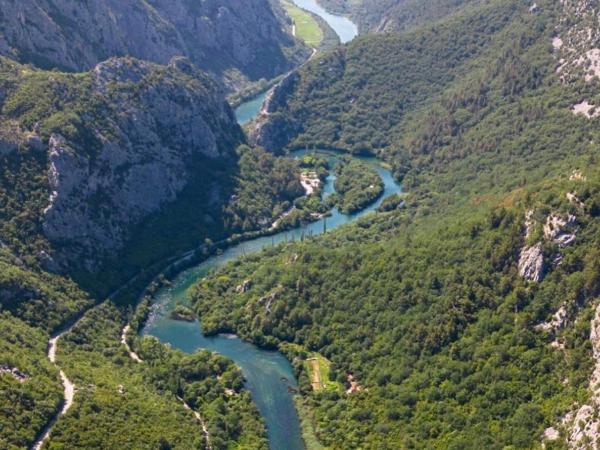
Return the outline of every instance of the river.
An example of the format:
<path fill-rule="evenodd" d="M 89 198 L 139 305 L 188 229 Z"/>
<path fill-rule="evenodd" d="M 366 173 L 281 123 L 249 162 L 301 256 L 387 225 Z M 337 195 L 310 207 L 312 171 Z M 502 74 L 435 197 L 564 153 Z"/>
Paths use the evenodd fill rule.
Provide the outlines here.
<path fill-rule="evenodd" d="M 376 209 L 386 196 L 401 192 L 401 188 L 395 181 L 389 171 L 383 168 L 375 158 L 360 158 L 376 168 L 384 182 L 384 192 L 379 200 L 360 212 L 350 215 L 345 215 L 334 209 L 331 216 L 293 230 L 247 241 L 234 246 L 196 266 L 182 272 L 175 278 L 170 286 L 162 289 L 156 294 L 151 314 L 142 331 L 142 335 L 151 335 L 172 346 L 186 352 L 193 352 L 200 349 L 207 349 L 231 358 L 241 369 L 246 380 L 245 386 L 250 392 L 267 426 L 268 439 L 271 450 L 304 450 L 299 421 L 293 400 L 293 392 L 298 385 L 289 361 L 279 352 L 263 350 L 234 336 L 222 335 L 211 337 L 204 336 L 199 322 L 176 321 L 169 318 L 171 310 L 177 305 L 189 303 L 187 289 L 212 271 L 243 255 L 258 252 L 267 247 L 291 240 L 299 240 L 302 236 L 319 235 L 326 229 L 331 230 L 355 220 L 361 216 Z M 357 28 L 349 19 L 329 14 L 313 0 L 293 0 L 296 5 L 321 16 L 338 34 L 344 43 L 353 39 L 358 33 Z M 267 92 L 263 93 L 239 106 L 235 111 L 238 122 L 243 125 L 252 120 L 261 108 Z M 331 173 L 325 183 L 323 191 L 324 197 L 334 192 L 335 176 Z M 338 157 L 334 152 L 319 152 L 328 158 L 332 168 Z M 292 156 L 301 156 L 303 152 L 297 152 Z"/>
<path fill-rule="evenodd" d="M 300 431 L 299 422 L 290 389 L 296 388 L 296 382 L 290 363 L 280 353 L 262 350 L 233 336 L 205 337 L 199 324 L 172 320 L 169 316 L 172 309 L 179 303 L 185 304 L 189 302 L 186 292 L 188 288 L 210 272 L 243 255 L 258 252 L 267 247 L 304 236 L 321 234 L 325 228 L 331 230 L 355 220 L 361 216 L 376 209 L 386 196 L 401 192 L 401 188 L 393 178 L 390 172 L 379 165 L 378 159 L 372 158 L 360 158 L 370 165 L 374 166 L 384 181 L 384 192 L 380 199 L 362 211 L 351 215 L 345 215 L 334 209 L 331 216 L 296 229 L 240 243 L 227 249 L 220 255 L 215 256 L 194 267 L 183 272 L 176 277 L 170 287 L 161 290 L 157 293 L 151 315 L 142 333 L 154 336 L 178 349 L 188 352 L 192 352 L 199 349 L 208 349 L 219 353 L 232 359 L 241 369 L 246 379 L 246 385 L 267 425 L 269 442 L 272 450 L 300 450 L 304 448 Z M 324 196 L 334 192 L 335 175 L 331 174 L 324 185 Z M 330 152 L 316 152 L 328 156 L 331 165 L 335 164 L 337 154 Z M 301 156 L 302 152 L 296 152 L 293 156 Z"/>
<path fill-rule="evenodd" d="M 240 125 L 245 125 L 254 119 L 260 110 L 262 106 L 269 89 L 255 96 L 254 98 L 243 103 L 236 108 L 235 113 L 237 120 Z"/>
<path fill-rule="evenodd" d="M 329 13 L 318 4 L 316 0 L 292 0 L 297 6 L 318 15 L 325 20 L 336 33 L 342 43 L 347 43 L 354 39 L 358 34 L 358 28 L 348 17 L 339 16 Z M 253 119 L 259 111 L 269 90 L 266 90 L 252 99 L 245 102 L 236 108 L 235 113 L 240 125 L 245 125 Z"/>
<path fill-rule="evenodd" d="M 358 28 L 356 24 L 352 22 L 349 18 L 332 14 L 328 12 L 321 6 L 320 6 L 316 0 L 292 0 L 294 4 L 303 9 L 311 12 L 319 16 L 326 21 L 329 25 L 338 35 L 342 43 L 347 43 L 354 39 L 358 34 Z"/>

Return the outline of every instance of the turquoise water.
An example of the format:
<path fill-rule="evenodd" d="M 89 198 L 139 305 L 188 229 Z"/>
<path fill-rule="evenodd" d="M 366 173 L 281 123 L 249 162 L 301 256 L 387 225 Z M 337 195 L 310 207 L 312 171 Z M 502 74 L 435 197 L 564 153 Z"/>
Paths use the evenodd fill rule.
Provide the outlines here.
<path fill-rule="evenodd" d="M 331 14 L 319 5 L 316 0 L 292 0 L 297 6 L 318 15 L 325 20 L 338 35 L 342 43 L 348 42 L 354 39 L 358 34 L 358 28 L 351 20 L 345 17 Z M 243 126 L 253 120 L 261 109 L 265 98 L 269 90 L 266 90 L 250 100 L 243 103 L 235 109 L 235 115 L 239 124 Z"/>
<path fill-rule="evenodd" d="M 235 115 L 239 124 L 243 126 L 251 121 L 257 115 L 261 108 L 265 98 L 268 90 L 261 93 L 252 99 L 242 104 L 237 108 L 235 110 Z"/>
<path fill-rule="evenodd" d="M 217 352 L 232 359 L 241 369 L 246 379 L 246 385 L 267 425 L 268 436 L 271 450 L 300 450 L 304 448 L 297 414 L 293 401 L 293 391 L 297 385 L 290 363 L 280 353 L 262 350 L 233 336 L 227 335 L 209 337 L 203 336 L 200 324 L 170 320 L 169 313 L 176 304 L 189 302 L 186 292 L 188 288 L 211 271 L 223 266 L 228 262 L 247 254 L 258 252 L 264 248 L 294 239 L 299 240 L 302 235 L 317 235 L 323 233 L 325 227 L 330 230 L 353 221 L 363 215 L 376 209 L 387 196 L 401 192 L 401 187 L 393 178 L 389 171 L 381 167 L 375 158 L 360 158 L 377 169 L 384 182 L 384 193 L 379 200 L 360 212 L 348 216 L 334 209 L 331 216 L 293 230 L 247 241 L 234 246 L 194 267 L 184 271 L 177 276 L 170 287 L 162 289 L 157 293 L 152 313 L 141 334 L 152 335 L 182 351 L 192 352 L 202 348 Z M 330 174 L 324 186 L 324 196 L 334 192 L 334 176 Z M 330 152 L 317 152 L 328 157 L 330 164 L 334 164 L 337 158 L 337 154 Z M 293 156 L 300 156 L 305 152 L 295 152 Z"/>
<path fill-rule="evenodd" d="M 354 39 L 358 34 L 358 27 L 349 18 L 332 14 L 328 12 L 318 4 L 316 0 L 292 0 L 294 4 L 301 8 L 316 14 L 325 20 L 329 25 L 338 35 L 342 43 L 346 43 Z"/>

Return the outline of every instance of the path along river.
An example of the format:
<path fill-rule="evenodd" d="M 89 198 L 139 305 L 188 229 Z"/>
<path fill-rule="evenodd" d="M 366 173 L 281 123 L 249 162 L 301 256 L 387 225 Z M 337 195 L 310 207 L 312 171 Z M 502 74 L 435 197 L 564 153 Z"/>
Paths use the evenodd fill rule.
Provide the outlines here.
<path fill-rule="evenodd" d="M 292 0 L 297 6 L 313 13 L 324 19 L 328 24 L 338 35 L 342 43 L 346 43 L 354 39 L 358 34 L 358 28 L 351 20 L 345 17 L 334 15 L 329 13 L 318 4 L 316 0 Z M 240 105 L 235 112 L 240 125 L 244 125 L 250 122 L 256 115 L 259 111 L 268 92 L 268 90 Z"/>
<path fill-rule="evenodd" d="M 177 304 L 186 304 L 189 300 L 186 294 L 187 289 L 210 272 L 243 255 L 258 252 L 264 248 L 304 236 L 321 234 L 325 228 L 330 230 L 355 220 L 361 216 L 376 209 L 384 198 L 401 191 L 390 172 L 382 167 L 375 158 L 361 158 L 369 164 L 374 166 L 384 181 L 385 189 L 381 198 L 364 210 L 352 215 L 344 215 L 335 209 L 329 217 L 293 230 L 240 243 L 190 269 L 183 271 L 173 281 L 172 285 L 159 291 L 156 295 L 152 313 L 141 334 L 154 336 L 176 348 L 189 352 L 206 349 L 217 352 L 232 359 L 241 369 L 246 380 L 246 387 L 250 392 L 267 426 L 270 449 L 275 450 L 300 450 L 304 448 L 301 436 L 299 421 L 293 401 L 293 390 L 298 386 L 291 366 L 284 356 L 277 352 L 263 350 L 234 336 L 226 335 L 207 337 L 203 335 L 200 324 L 170 320 L 170 313 Z M 357 36 L 357 28 L 349 19 L 329 14 L 313 0 L 292 0 L 299 6 L 323 17 L 339 35 L 342 42 L 346 42 Z M 236 109 L 237 122 L 244 124 L 249 122 L 258 112 L 267 93 L 263 93 Z M 334 175 L 329 175 L 322 194 L 326 196 L 334 192 Z M 333 166 L 337 158 L 335 153 L 323 152 Z M 292 156 L 301 156 L 302 152 L 296 152 Z"/>

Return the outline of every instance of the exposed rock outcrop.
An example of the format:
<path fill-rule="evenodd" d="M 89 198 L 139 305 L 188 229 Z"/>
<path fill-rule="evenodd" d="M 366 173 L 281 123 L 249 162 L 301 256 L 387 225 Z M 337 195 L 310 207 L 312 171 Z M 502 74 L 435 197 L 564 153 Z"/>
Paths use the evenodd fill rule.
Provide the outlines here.
<path fill-rule="evenodd" d="M 258 115 L 253 128 L 250 133 L 250 139 L 253 143 L 273 152 L 279 150 L 287 145 L 293 137 L 299 133 L 299 123 L 290 121 L 286 116 L 277 112 L 279 108 L 285 106 L 288 94 L 292 93 L 300 77 L 299 73 L 294 71 L 289 74 L 269 92 Z"/>
<path fill-rule="evenodd" d="M 555 214 L 551 214 L 547 216 L 542 228 L 544 239 L 558 245 L 559 248 L 565 248 L 573 244 L 576 238 L 576 227 L 577 219 L 574 215 L 568 214 L 563 216 Z M 535 244 L 526 246 L 521 249 L 518 267 L 520 276 L 531 281 L 537 282 L 542 281 L 546 271 L 542 241 Z M 535 224 L 533 217 L 533 211 L 531 210 L 526 213 L 525 222 L 525 239 L 529 239 L 532 235 Z M 560 263 L 562 256 L 559 252 L 555 259 L 555 265 Z"/>
<path fill-rule="evenodd" d="M 274 291 L 267 295 L 260 298 L 257 303 L 261 306 L 264 305 L 266 314 L 270 314 L 271 312 L 271 307 L 273 303 L 278 297 L 280 293 L 279 289 Z"/>
<path fill-rule="evenodd" d="M 559 34 L 552 39 L 558 62 L 557 74 L 564 83 L 568 83 L 582 79 L 587 82 L 600 77 L 600 32 L 599 9 L 596 1 L 590 0 L 565 0 L 560 2 L 564 11 L 558 28 Z M 579 112 L 583 106 L 587 109 L 587 101 L 579 105 Z"/>
<path fill-rule="evenodd" d="M 600 432 L 600 420 L 599 416 L 600 410 L 600 306 L 597 306 L 594 318 L 591 323 L 590 340 L 592 344 L 593 356 L 595 363 L 594 370 L 589 381 L 589 388 L 591 391 L 591 396 L 587 404 L 581 405 L 564 416 L 561 424 L 566 430 L 566 441 L 570 449 L 577 450 L 591 449 L 596 450 L 600 448 L 599 444 Z M 554 439 L 558 438 L 555 428 L 550 428 L 546 430 L 551 434 Z"/>
<path fill-rule="evenodd" d="M 520 276 L 530 281 L 539 282 L 543 279 L 545 268 L 543 251 L 541 242 L 534 245 L 525 247 L 521 251 L 518 266 Z"/>
<path fill-rule="evenodd" d="M 563 217 L 551 214 L 547 218 L 543 228 L 544 236 L 555 243 L 562 248 L 568 247 L 574 243 L 576 238 L 576 232 L 575 227 L 576 221 L 576 217 L 570 214 Z"/>
<path fill-rule="evenodd" d="M 249 291 L 252 285 L 252 281 L 249 279 L 245 279 L 241 284 L 236 287 L 236 293 L 241 294 L 245 293 Z"/>
<path fill-rule="evenodd" d="M 552 333 L 554 333 L 560 329 L 563 328 L 566 323 L 568 317 L 567 312 L 566 304 L 562 304 L 559 308 L 554 314 L 550 320 L 542 323 L 536 326 L 536 329 Z"/>
<path fill-rule="evenodd" d="M 6 365 L 0 365 L 0 375 L 5 374 L 7 374 L 11 376 L 16 380 L 22 383 L 28 380 L 29 376 L 17 368 Z"/>
<path fill-rule="evenodd" d="M 56 68 L 76 71 L 89 70 L 98 63 L 111 57 L 127 55 L 165 65 L 173 56 L 187 56 L 200 67 L 211 72 L 232 87 L 244 79 L 272 78 L 287 71 L 310 55 L 309 49 L 302 47 L 283 30 L 281 22 L 269 1 L 219 0 L 190 2 L 185 0 L 99 0 L 82 2 L 78 0 L 0 0 L 0 54 L 23 62 L 32 63 L 43 68 Z"/>
<path fill-rule="evenodd" d="M 85 140 L 69 139 L 57 132 L 51 135 L 48 142 L 48 179 L 50 190 L 48 204 L 44 212 L 43 231 L 52 243 L 60 243 L 58 254 L 51 255 L 60 263 L 76 258 L 89 270 L 94 270 L 100 259 L 117 251 L 123 244 L 132 226 L 160 209 L 162 205 L 174 201 L 194 175 L 191 162 L 232 160 L 236 158 L 235 147 L 243 141 L 243 136 L 230 109 L 219 91 L 209 79 L 184 59 L 175 59 L 166 67 L 130 59 L 112 59 L 97 66 L 89 75 L 93 91 L 88 94 L 103 105 L 98 118 L 98 104 L 82 105 L 87 110 L 80 114 Z"/>

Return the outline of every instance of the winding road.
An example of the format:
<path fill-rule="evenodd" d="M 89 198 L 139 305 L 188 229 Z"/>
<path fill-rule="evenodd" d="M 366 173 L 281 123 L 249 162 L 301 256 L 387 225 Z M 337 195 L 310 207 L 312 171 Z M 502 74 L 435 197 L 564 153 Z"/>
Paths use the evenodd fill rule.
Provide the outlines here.
<path fill-rule="evenodd" d="M 60 410 L 48 423 L 44 428 L 39 438 L 34 443 L 31 450 L 41 450 L 44 443 L 50 436 L 51 431 L 54 425 L 60 416 L 65 415 L 72 405 L 74 400 L 75 390 L 75 385 L 68 378 L 62 369 L 56 364 L 56 353 L 59 339 L 64 335 L 72 330 L 79 322 L 83 318 L 83 314 L 79 319 L 65 329 L 52 336 L 49 340 L 47 354 L 48 359 L 58 368 L 64 391 L 64 398 L 62 406 Z"/>
<path fill-rule="evenodd" d="M 198 411 L 194 410 L 189 404 L 185 402 L 183 398 L 177 396 L 177 398 L 182 404 L 185 410 L 191 411 L 196 419 L 201 425 L 205 440 L 206 444 L 208 450 L 212 450 L 211 440 L 208 428 L 205 421 Z M 128 324 L 122 330 L 121 338 L 121 342 L 125 347 L 129 355 L 130 359 L 137 363 L 143 363 L 143 361 L 140 357 L 130 346 L 127 341 L 127 337 L 132 327 Z"/>
<path fill-rule="evenodd" d="M 63 386 L 63 394 L 64 398 L 61 409 L 57 413 L 46 425 L 36 440 L 30 448 L 33 450 L 41 450 L 45 442 L 49 439 L 52 430 L 55 424 L 60 417 L 66 414 L 73 404 L 76 391 L 76 385 L 67 377 L 65 373 L 56 362 L 56 355 L 60 338 L 72 331 L 85 317 L 88 313 L 102 304 L 102 302 L 86 311 L 70 325 L 51 336 L 48 342 L 47 359 L 59 369 L 59 373 Z M 209 450 L 212 450 L 209 431 L 205 421 L 199 413 L 191 408 L 183 399 L 177 397 L 182 403 L 184 409 L 191 411 L 196 419 L 200 424 Z M 127 336 L 131 328 L 128 323 L 123 329 L 121 336 L 121 342 L 125 347 L 130 358 L 137 363 L 143 363 L 143 361 L 136 352 L 133 351 L 127 342 Z M 137 279 L 137 275 L 112 294 L 109 299 L 113 298 L 124 289 Z M 191 252 L 187 252 L 184 257 L 188 257 Z"/>

